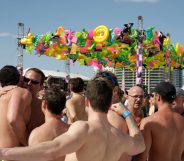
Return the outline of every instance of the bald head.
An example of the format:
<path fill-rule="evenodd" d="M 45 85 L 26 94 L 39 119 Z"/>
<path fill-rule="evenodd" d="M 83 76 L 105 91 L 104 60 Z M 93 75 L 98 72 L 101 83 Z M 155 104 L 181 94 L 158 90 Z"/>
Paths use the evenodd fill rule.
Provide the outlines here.
<path fill-rule="evenodd" d="M 134 86 L 130 88 L 128 92 L 129 95 L 131 95 L 135 93 L 141 93 L 142 96 L 143 94 L 144 93 L 142 88 L 138 86 Z"/>
<path fill-rule="evenodd" d="M 130 111 L 137 110 L 138 110 L 142 107 L 143 101 L 144 93 L 142 88 L 138 86 L 133 86 L 133 88 L 132 86 L 128 92 L 128 107 Z"/>

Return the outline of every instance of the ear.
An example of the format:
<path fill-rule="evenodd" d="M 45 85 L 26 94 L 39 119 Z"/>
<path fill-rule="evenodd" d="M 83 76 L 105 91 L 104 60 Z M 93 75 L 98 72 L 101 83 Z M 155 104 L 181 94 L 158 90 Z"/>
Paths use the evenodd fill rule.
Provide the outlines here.
<path fill-rule="evenodd" d="M 45 100 L 42 100 L 42 109 L 43 113 L 47 108 L 47 105 Z"/>
<path fill-rule="evenodd" d="M 90 106 L 90 102 L 88 98 L 86 96 L 85 99 L 85 110 L 88 115 L 89 108 Z"/>
<path fill-rule="evenodd" d="M 162 100 L 161 99 L 161 97 L 158 93 L 158 101 Z"/>
<path fill-rule="evenodd" d="M 88 98 L 86 96 L 85 98 L 85 107 L 89 107 L 90 103 Z"/>
<path fill-rule="evenodd" d="M 156 102 L 160 102 L 161 101 L 161 97 L 157 92 L 155 95 L 155 100 Z"/>

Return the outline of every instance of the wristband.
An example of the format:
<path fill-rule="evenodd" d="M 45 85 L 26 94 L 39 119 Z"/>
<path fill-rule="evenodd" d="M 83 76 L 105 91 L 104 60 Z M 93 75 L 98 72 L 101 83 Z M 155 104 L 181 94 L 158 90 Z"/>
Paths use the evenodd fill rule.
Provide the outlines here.
<path fill-rule="evenodd" d="M 122 116 L 125 120 L 130 114 L 131 116 L 131 111 L 130 113 L 127 109 L 122 115 Z"/>

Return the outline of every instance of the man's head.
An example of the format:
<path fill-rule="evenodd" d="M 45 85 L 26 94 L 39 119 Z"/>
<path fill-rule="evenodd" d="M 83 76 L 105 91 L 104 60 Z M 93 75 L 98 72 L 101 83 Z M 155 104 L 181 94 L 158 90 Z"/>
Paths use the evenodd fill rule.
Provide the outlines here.
<path fill-rule="evenodd" d="M 62 112 L 65 106 L 66 102 L 66 97 L 64 93 L 65 92 L 63 92 L 57 88 L 48 88 L 47 90 L 46 88 L 43 98 L 44 98 L 43 100 L 42 107 L 46 107 L 44 106 L 46 105 L 48 111 L 53 114 L 58 115 L 60 115 Z"/>
<path fill-rule="evenodd" d="M 107 113 L 111 105 L 112 95 L 112 88 L 109 83 L 103 80 L 93 80 L 88 82 L 86 92 L 86 97 L 88 101 L 89 99 L 90 104 L 93 109 L 94 110 L 100 112 Z"/>
<path fill-rule="evenodd" d="M 78 93 L 83 92 L 84 88 L 84 82 L 82 78 L 78 77 L 76 78 L 71 78 L 69 81 L 69 88 L 70 92 Z"/>
<path fill-rule="evenodd" d="M 135 109 L 135 111 L 139 110 L 142 106 L 143 103 L 144 93 L 143 89 L 139 86 L 134 86 L 129 89 L 127 98 L 128 100 L 128 107 L 130 111 L 134 111 Z"/>
<path fill-rule="evenodd" d="M 17 85 L 19 82 L 20 75 L 19 72 L 16 67 L 9 65 L 4 66 L 2 69 L 1 67 L 0 74 L 0 82 L 2 87 L 10 85 Z"/>
<path fill-rule="evenodd" d="M 44 73 L 39 69 L 35 68 L 29 68 L 26 72 L 24 76 L 24 87 L 27 88 L 31 92 L 33 96 L 37 96 L 35 95 L 43 88 L 43 84 L 45 77 Z"/>
<path fill-rule="evenodd" d="M 175 111 L 181 114 L 184 113 L 184 90 L 182 89 L 178 89 L 180 90 L 177 90 L 176 94 L 176 98 L 173 103 L 173 107 Z"/>
<path fill-rule="evenodd" d="M 104 80 L 108 82 L 112 86 L 113 90 L 112 103 L 116 103 L 119 102 L 120 98 L 119 93 L 120 95 L 119 90 L 119 85 L 116 77 L 115 74 L 111 73 L 113 72 L 107 71 L 100 71 L 95 75 L 94 80 Z"/>
<path fill-rule="evenodd" d="M 173 103 L 174 100 L 176 96 L 176 90 L 174 86 L 175 85 L 170 84 L 172 83 L 166 82 L 162 82 L 158 84 L 157 85 L 154 90 L 155 94 L 155 102 L 157 106 L 158 104 L 158 108 L 159 107 L 158 103 L 160 102 L 165 103 L 169 103 L 169 104 Z"/>

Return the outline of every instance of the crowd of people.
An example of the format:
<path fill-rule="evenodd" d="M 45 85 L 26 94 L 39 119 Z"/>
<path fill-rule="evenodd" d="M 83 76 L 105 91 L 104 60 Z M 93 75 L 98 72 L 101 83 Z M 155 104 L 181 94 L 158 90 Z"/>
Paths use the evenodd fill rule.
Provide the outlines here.
<path fill-rule="evenodd" d="M 71 78 L 68 83 L 68 89 L 67 94 L 62 90 L 49 85 L 44 74 L 40 69 L 34 68 L 28 69 L 22 77 L 15 66 L 7 65 L 0 69 L 0 105 L 1 111 L 0 115 L 1 119 L 0 124 L 0 158 L 4 161 L 16 160 L 25 161 L 117 161 L 184 161 L 184 89 L 177 90 L 170 82 L 160 82 L 150 94 L 146 94 L 141 85 L 135 85 L 126 91 L 122 91 L 119 86 L 116 75 L 109 71 L 99 71 L 92 80 L 88 81 L 86 89 L 84 91 L 84 81 L 80 78 Z"/>

